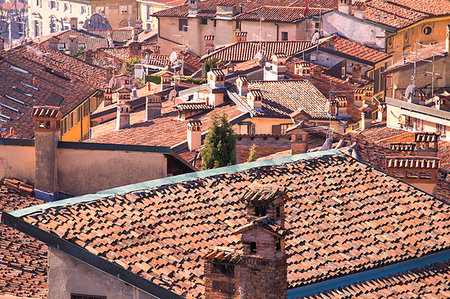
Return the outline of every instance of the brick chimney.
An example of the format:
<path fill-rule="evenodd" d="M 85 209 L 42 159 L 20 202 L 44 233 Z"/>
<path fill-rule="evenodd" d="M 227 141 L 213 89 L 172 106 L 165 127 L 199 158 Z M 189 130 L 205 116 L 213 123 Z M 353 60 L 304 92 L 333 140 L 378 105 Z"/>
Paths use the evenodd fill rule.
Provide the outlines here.
<path fill-rule="evenodd" d="M 294 68 L 294 74 L 295 74 L 299 76 L 307 76 L 307 77 L 311 76 L 311 63 L 309 62 L 303 61 L 301 62 L 295 63 Z"/>
<path fill-rule="evenodd" d="M 113 98 L 112 89 L 110 88 L 105 88 L 104 91 L 104 107 L 108 106 L 112 104 Z"/>
<path fill-rule="evenodd" d="M 208 54 L 213 51 L 214 51 L 214 40 L 215 36 L 212 34 L 207 34 L 209 35 L 204 35 L 205 47 L 205 53 Z"/>
<path fill-rule="evenodd" d="M 75 17 L 71 17 L 69 21 L 70 27 L 70 29 L 74 30 L 78 30 L 78 19 Z"/>
<path fill-rule="evenodd" d="M 360 64 L 355 63 L 354 65 L 353 63 L 352 70 L 352 78 L 357 80 L 361 79 L 362 73 L 361 71 L 362 67 Z"/>
<path fill-rule="evenodd" d="M 129 52 L 129 58 L 141 58 L 141 50 L 142 48 L 140 43 L 138 42 L 134 42 L 130 43 L 128 48 Z"/>
<path fill-rule="evenodd" d="M 172 73 L 168 71 L 164 71 L 160 76 L 161 76 L 161 81 L 160 88 L 161 86 L 161 91 L 166 89 L 171 88 L 172 85 L 172 81 L 173 73 Z"/>
<path fill-rule="evenodd" d="M 276 81 L 284 79 L 286 72 L 286 63 L 287 57 L 285 54 L 281 53 L 274 53 L 271 58 L 272 60 L 270 65 L 270 69 L 264 68 L 264 80 L 269 81 Z"/>
<path fill-rule="evenodd" d="M 372 111 L 369 109 L 363 109 L 365 110 L 361 112 L 361 130 L 363 130 L 363 131 L 370 128 L 372 125 Z"/>
<path fill-rule="evenodd" d="M 197 16 L 197 15 L 200 10 L 200 0 L 188 0 L 188 15 L 189 17 L 193 17 Z"/>
<path fill-rule="evenodd" d="M 120 101 L 117 105 L 116 127 L 116 130 L 120 130 L 130 126 L 130 117 L 131 107 L 129 103 L 130 102 Z"/>
<path fill-rule="evenodd" d="M 337 103 L 337 115 L 340 116 L 347 116 L 348 114 L 347 108 L 348 106 L 348 102 L 346 97 L 342 97 L 342 96 L 340 97 L 336 97 L 335 99 Z"/>
<path fill-rule="evenodd" d="M 161 97 L 157 95 L 150 95 L 146 97 L 146 120 L 148 120 L 152 118 L 161 114 L 162 105 L 161 98 Z"/>
<path fill-rule="evenodd" d="M 211 69 L 207 74 L 207 81 L 211 88 L 225 88 L 225 75 L 223 71 L 223 70 L 216 68 L 215 69 Z"/>
<path fill-rule="evenodd" d="M 361 19 L 365 19 L 365 12 L 366 6 L 365 1 L 356 1 L 353 5 L 353 13 L 355 17 Z"/>
<path fill-rule="evenodd" d="M 78 36 L 74 34 L 73 35 L 69 35 L 69 49 L 70 55 L 74 55 L 78 50 Z"/>
<path fill-rule="evenodd" d="M 437 157 L 438 153 L 438 144 L 440 136 L 440 134 L 438 133 L 421 132 L 417 132 L 415 133 L 416 155 L 421 156 L 426 156 Z"/>
<path fill-rule="evenodd" d="M 187 129 L 187 138 L 189 151 L 193 151 L 200 148 L 201 146 L 201 132 L 202 134 L 201 128 L 202 124 L 200 120 L 191 120 L 188 122 Z"/>
<path fill-rule="evenodd" d="M 411 156 L 403 157 L 390 156 L 386 158 L 386 170 L 388 174 L 393 176 L 422 190 L 430 194 L 433 194 L 438 180 L 439 158 L 433 157 L 413 157 Z"/>
<path fill-rule="evenodd" d="M 343 13 L 346 14 L 350 14 L 350 12 L 351 4 L 352 0 L 339 0 L 338 5 L 338 11 Z"/>
<path fill-rule="evenodd" d="M 262 109 L 262 105 L 263 95 L 260 89 L 252 89 L 248 91 L 247 96 L 247 102 L 251 109 L 260 110 Z"/>
<path fill-rule="evenodd" d="M 35 137 L 35 193 L 37 198 L 49 201 L 55 200 L 57 196 L 57 145 L 60 138 L 60 129 L 61 113 L 59 107 L 49 106 L 34 106 L 32 112 L 34 133 Z"/>
<path fill-rule="evenodd" d="M 240 96 L 247 96 L 248 86 L 248 80 L 246 76 L 244 76 L 240 75 L 236 80 L 237 91 Z"/>
<path fill-rule="evenodd" d="M 304 129 L 307 127 L 304 122 L 301 122 L 296 125 L 288 129 L 287 128 L 287 133 L 291 134 L 291 147 L 292 155 L 295 155 L 305 153 L 308 151 L 308 145 L 309 135 L 307 131 Z"/>
<path fill-rule="evenodd" d="M 337 113 L 337 106 L 338 104 L 336 99 L 334 95 L 331 95 L 330 98 L 331 99 L 327 99 L 326 106 L 326 110 L 332 115 L 336 115 Z"/>
<path fill-rule="evenodd" d="M 246 42 L 247 40 L 247 32 L 237 31 L 235 33 L 236 42 Z"/>

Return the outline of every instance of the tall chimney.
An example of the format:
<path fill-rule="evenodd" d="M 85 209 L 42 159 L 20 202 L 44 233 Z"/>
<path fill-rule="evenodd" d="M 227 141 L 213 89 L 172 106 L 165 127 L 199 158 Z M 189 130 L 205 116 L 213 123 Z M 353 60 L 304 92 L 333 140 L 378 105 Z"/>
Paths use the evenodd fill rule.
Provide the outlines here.
<path fill-rule="evenodd" d="M 32 112 L 34 133 L 35 137 L 35 193 L 37 198 L 49 201 L 55 200 L 57 196 L 57 147 L 60 136 L 60 127 L 61 113 L 59 107 L 49 106 L 34 106 Z"/>
<path fill-rule="evenodd" d="M 247 32 L 237 31 L 235 33 L 236 42 L 246 42 L 247 40 Z"/>
<path fill-rule="evenodd" d="M 188 0 L 188 15 L 189 17 L 193 17 L 197 16 L 197 15 L 200 10 L 200 0 Z"/>
<path fill-rule="evenodd" d="M 346 97 L 336 97 L 337 105 L 337 115 L 340 116 L 344 116 L 348 115 L 347 106 L 348 106 L 348 102 Z"/>
<path fill-rule="evenodd" d="M 365 19 L 365 12 L 366 6 L 365 2 L 361 1 L 357 1 L 353 6 L 353 13 L 355 17 L 361 19 Z"/>
<path fill-rule="evenodd" d="M 247 102 L 250 107 L 255 110 L 260 110 L 262 109 L 262 105 L 263 95 L 261 91 L 257 89 L 251 89 L 247 94 Z"/>
<path fill-rule="evenodd" d="M 75 17 L 71 17 L 69 21 L 70 27 L 70 29 L 74 30 L 78 30 L 78 19 Z"/>
<path fill-rule="evenodd" d="M 146 120 L 148 120 L 152 118 L 161 114 L 162 105 L 161 98 L 161 97 L 157 95 L 150 95 L 146 97 Z"/>
<path fill-rule="evenodd" d="M 213 51 L 214 51 L 214 40 L 215 36 L 213 34 L 209 34 L 204 36 L 205 46 L 205 53 L 208 54 Z"/>
<path fill-rule="evenodd" d="M 189 151 L 192 151 L 200 148 L 201 146 L 201 132 L 202 134 L 201 128 L 202 124 L 200 120 L 191 120 L 188 122 L 187 129 L 187 138 Z"/>
<path fill-rule="evenodd" d="M 76 35 L 69 35 L 69 49 L 70 55 L 74 55 L 78 50 L 78 36 Z"/>
<path fill-rule="evenodd" d="M 161 91 L 171 87 L 172 81 L 173 73 L 166 71 L 165 71 L 160 75 L 161 77 L 161 82 L 160 87 L 161 85 Z"/>
<path fill-rule="evenodd" d="M 363 130 L 363 131 L 370 128 L 372 125 L 372 111 L 369 109 L 363 109 L 365 110 L 361 112 L 361 130 Z"/>
<path fill-rule="evenodd" d="M 248 85 L 248 80 L 246 76 L 244 76 L 240 75 L 236 80 L 236 84 L 238 93 L 240 96 L 245 96 L 247 95 Z"/>
<path fill-rule="evenodd" d="M 440 136 L 440 134 L 439 133 L 429 132 L 416 132 L 415 134 L 416 154 L 419 156 L 428 156 L 437 157 L 438 155 L 438 144 Z"/>
<path fill-rule="evenodd" d="M 268 67 L 264 67 L 264 80 L 267 81 L 276 81 L 284 79 L 284 78 L 286 71 L 286 62 L 287 58 L 285 54 L 281 53 L 275 53 L 277 54 L 273 54 L 271 58 L 272 60 Z"/>
<path fill-rule="evenodd" d="M 338 7 L 338 11 L 341 12 L 345 14 L 350 14 L 351 2 L 353 0 L 339 0 Z"/>
<path fill-rule="evenodd" d="M 130 113 L 131 107 L 129 103 L 129 102 L 120 101 L 117 105 L 116 129 L 116 130 L 120 130 L 125 128 L 129 126 L 130 124 Z"/>
<path fill-rule="evenodd" d="M 300 123 L 288 129 L 287 132 L 291 134 L 291 147 L 292 155 L 295 155 L 305 153 L 308 151 L 308 142 L 309 136 L 308 132 L 303 129 L 306 127 L 303 122 L 300 122 Z"/>

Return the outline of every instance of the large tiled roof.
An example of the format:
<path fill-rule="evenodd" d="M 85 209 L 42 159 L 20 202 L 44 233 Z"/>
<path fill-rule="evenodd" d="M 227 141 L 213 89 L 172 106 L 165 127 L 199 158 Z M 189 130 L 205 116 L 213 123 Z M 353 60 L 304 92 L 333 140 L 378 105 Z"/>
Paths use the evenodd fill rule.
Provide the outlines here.
<path fill-rule="evenodd" d="M 237 20 L 261 21 L 272 22 L 295 22 L 303 19 L 310 16 L 317 15 L 324 12 L 331 10 L 329 9 L 319 8 L 315 8 L 280 6 L 262 6 L 257 8 L 238 15 L 234 18 Z"/>
<path fill-rule="evenodd" d="M 29 138 L 33 137 L 33 129 L 31 111 L 33 106 L 42 105 L 59 106 L 65 115 L 95 92 L 100 85 L 101 77 L 105 75 L 104 70 L 92 66 L 71 57 L 67 57 L 63 54 L 48 50 L 44 53 L 50 53 L 47 60 L 31 53 L 24 47 L 5 52 L 4 60 L 0 60 L 0 100 L 2 126 L 7 132 L 1 132 L 2 136 L 9 136 L 9 128 L 14 127 L 14 137 Z M 34 86 L 33 77 L 37 86 Z M 89 81 L 89 76 L 93 78 Z"/>
<path fill-rule="evenodd" d="M 86 140 L 89 142 L 139 145 L 166 146 L 171 147 L 183 141 L 187 140 L 187 123 L 190 119 L 183 121 L 177 119 L 177 113 L 175 109 L 171 109 L 173 103 L 167 101 L 163 103 L 163 111 L 162 115 L 145 122 L 145 111 L 136 112 L 131 114 L 131 126 L 118 131 L 115 130 L 115 120 L 113 120 L 95 127 L 93 129 L 95 132 L 93 139 Z M 207 131 L 211 123 L 211 117 L 215 112 L 219 115 L 226 113 L 229 120 L 244 113 L 238 109 L 235 105 L 228 103 L 213 110 L 193 117 L 193 119 L 201 120 L 202 124 L 202 132 Z"/>
<path fill-rule="evenodd" d="M 333 36 L 328 38 L 320 44 L 319 48 L 326 51 L 336 52 L 337 55 L 342 54 L 349 57 L 357 60 L 361 60 L 370 64 L 374 64 L 378 62 L 383 61 L 391 56 L 383 52 L 352 41 L 346 38 L 336 35 Z"/>
<path fill-rule="evenodd" d="M 262 109 L 260 110 L 251 109 L 247 103 L 246 97 L 238 97 L 241 101 L 255 116 L 264 117 L 289 118 L 291 113 L 301 109 L 310 115 L 315 119 L 329 119 L 329 114 L 327 113 L 326 104 L 327 100 L 323 94 L 310 82 L 306 80 L 283 80 L 281 81 L 255 81 L 249 82 L 248 89 L 253 89 L 260 90 L 263 96 Z"/>
<path fill-rule="evenodd" d="M 361 282 L 308 296 L 304 298 L 372 298 L 390 297 L 395 298 L 450 298 L 450 260 L 426 266 L 379 278 Z"/>
<path fill-rule="evenodd" d="M 309 41 L 261 41 L 263 42 L 255 41 L 246 41 L 244 42 L 237 42 L 220 48 L 212 52 L 201 57 L 201 62 L 216 58 L 226 62 L 241 62 L 254 59 L 256 54 L 263 52 L 267 57 L 271 57 L 275 53 L 282 53 L 288 56 L 298 54 L 306 50 L 314 47 L 314 44 Z"/>
<path fill-rule="evenodd" d="M 314 157 L 308 154 L 291 157 L 279 165 L 272 161 L 257 162 L 240 168 L 230 167 L 167 180 L 169 183 L 134 191 L 121 195 L 114 195 L 84 203 L 64 202 L 58 207 L 52 206 L 40 207 L 30 214 L 21 216 L 23 220 L 86 249 L 96 255 L 188 298 L 197 298 L 204 292 L 202 256 L 217 246 L 236 247 L 239 237 L 232 232 L 246 224 L 246 207 L 242 198 L 248 189 L 249 182 L 284 188 L 288 198 L 286 204 L 286 226 L 292 233 L 286 237 L 289 289 L 421 256 L 450 248 L 450 206 L 437 199 L 350 157 L 335 151 L 326 151 Z"/>
<path fill-rule="evenodd" d="M 0 298 L 3 294 L 24 297 L 37 297 L 46 298 L 47 294 L 47 247 L 42 243 L 34 239 L 3 224 L 0 224 Z M 0 212 L 9 212 L 27 207 L 44 203 L 43 201 L 34 198 L 30 195 L 16 190 L 9 189 L 2 183 L 0 183 Z"/>
<path fill-rule="evenodd" d="M 266 0 L 242 1 L 237 4 L 238 0 L 209 0 L 200 2 L 200 10 L 197 17 L 212 18 L 216 16 L 216 12 L 217 6 L 234 6 L 238 5 L 240 12 L 241 8 L 244 13 L 250 10 L 263 6 L 282 6 L 303 7 L 310 6 L 310 8 L 316 7 L 327 8 L 337 8 L 337 0 L 314 0 L 310 1 L 302 0 Z M 188 17 L 188 4 L 178 6 L 157 12 L 152 15 L 159 17 Z"/>

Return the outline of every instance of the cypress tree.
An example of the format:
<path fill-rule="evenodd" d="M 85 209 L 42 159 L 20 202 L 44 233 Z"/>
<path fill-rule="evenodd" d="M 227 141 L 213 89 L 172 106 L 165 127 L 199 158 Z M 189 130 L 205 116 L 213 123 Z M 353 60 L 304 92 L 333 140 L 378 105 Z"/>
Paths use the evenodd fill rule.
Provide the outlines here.
<path fill-rule="evenodd" d="M 215 168 L 232 165 L 236 164 L 236 138 L 231 125 L 227 120 L 227 116 L 225 113 L 221 116 L 214 114 L 212 116 L 212 123 L 209 129 L 209 132 L 206 137 L 203 149 L 201 150 L 202 164 L 202 170 Z"/>
<path fill-rule="evenodd" d="M 256 144 L 253 144 L 250 149 L 249 156 L 247 160 L 247 162 L 251 162 L 256 161 L 257 156 L 256 149 Z"/>

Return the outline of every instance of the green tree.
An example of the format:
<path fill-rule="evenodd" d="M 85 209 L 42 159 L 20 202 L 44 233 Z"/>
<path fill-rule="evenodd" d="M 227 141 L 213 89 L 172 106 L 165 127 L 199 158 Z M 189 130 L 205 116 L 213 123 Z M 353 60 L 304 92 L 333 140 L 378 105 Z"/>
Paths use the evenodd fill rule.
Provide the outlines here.
<path fill-rule="evenodd" d="M 122 68 L 122 73 L 127 74 L 132 74 L 133 72 L 134 65 L 141 62 L 141 59 L 136 57 L 132 57 L 127 60 L 124 61 Z"/>
<path fill-rule="evenodd" d="M 203 66 L 202 72 L 203 76 L 203 78 L 206 78 L 208 72 L 212 69 L 217 67 L 217 63 L 219 60 L 218 58 L 214 58 L 214 59 L 209 60 L 204 63 Z"/>
<path fill-rule="evenodd" d="M 256 161 L 257 155 L 256 150 L 256 146 L 257 145 L 253 144 L 250 149 L 249 156 L 247 160 L 247 162 L 252 162 Z"/>
<path fill-rule="evenodd" d="M 236 164 L 236 138 L 231 125 L 227 120 L 227 116 L 225 113 L 221 116 L 214 114 L 212 116 L 212 122 L 205 140 L 204 147 L 201 151 L 202 163 L 202 170 L 216 168 Z"/>

